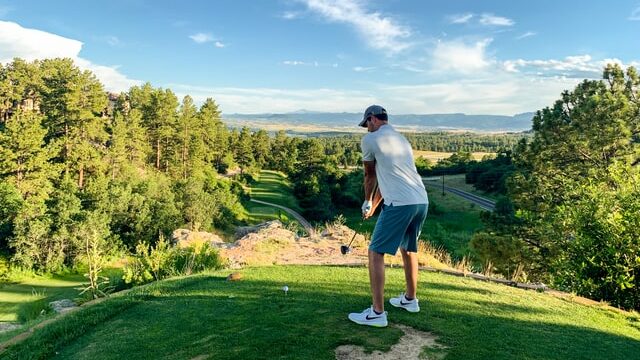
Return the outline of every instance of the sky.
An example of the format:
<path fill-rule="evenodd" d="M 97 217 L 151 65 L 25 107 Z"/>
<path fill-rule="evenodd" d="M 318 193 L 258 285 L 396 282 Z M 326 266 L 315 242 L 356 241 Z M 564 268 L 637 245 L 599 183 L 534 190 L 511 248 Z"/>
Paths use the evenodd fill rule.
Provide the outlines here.
<path fill-rule="evenodd" d="M 640 0 L 589 1 L 427 0 L 220 0 L 215 1 L 117 0 L 102 1 L 68 0 L 0 0 L 0 63 L 7 64 L 16 56 L 27 60 L 60 57 L 71 57 L 80 68 L 93 71 L 109 91 L 120 92 L 149 81 L 154 87 L 169 88 L 180 97 L 190 95 L 198 104 L 211 96 L 225 113 L 281 113 L 299 111 L 360 112 L 373 102 L 385 106 L 390 114 L 419 114 L 452 113 L 508 115 L 538 110 L 553 104 L 564 90 L 571 90 L 584 79 L 599 79 L 606 63 L 615 62 L 624 67 L 640 67 Z"/>

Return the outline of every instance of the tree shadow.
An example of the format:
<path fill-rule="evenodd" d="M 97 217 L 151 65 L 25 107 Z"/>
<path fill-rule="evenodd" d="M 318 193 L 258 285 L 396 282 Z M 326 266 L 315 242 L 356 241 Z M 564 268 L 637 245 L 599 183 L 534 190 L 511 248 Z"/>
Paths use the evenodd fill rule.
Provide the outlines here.
<path fill-rule="evenodd" d="M 136 304 L 77 335 L 69 344 L 57 344 L 53 333 L 47 341 L 54 342 L 60 358 L 116 359 L 125 354 L 131 358 L 150 359 L 154 358 L 179 359 L 208 354 L 217 359 L 328 359 L 336 357 L 333 352 L 338 345 L 350 344 L 362 346 L 369 350 L 388 350 L 403 334 L 393 327 L 381 329 L 358 326 L 348 321 L 347 314 L 352 311 L 359 311 L 370 304 L 368 285 L 363 279 L 366 270 L 344 269 L 331 268 L 330 277 L 318 279 L 313 268 L 305 269 L 305 273 L 289 272 L 285 267 L 276 277 L 283 281 L 262 280 L 251 271 L 240 281 L 230 282 L 222 275 L 201 275 L 167 281 L 131 291 Z M 403 324 L 419 330 L 434 332 L 449 349 L 448 358 L 481 359 L 631 359 L 640 355 L 640 336 L 618 335 L 592 327 L 566 324 L 569 318 L 555 319 L 552 308 L 547 312 L 525 306 L 476 300 L 473 309 L 435 298 L 416 315 L 396 308 L 388 309 L 390 322 Z M 437 289 L 450 291 L 464 298 L 469 291 L 483 295 L 493 294 L 454 285 L 445 285 Z M 480 307 L 492 308 L 493 314 L 476 311 Z M 285 282 L 290 290 L 286 293 L 281 289 Z M 70 327 L 82 321 L 81 315 L 78 321 L 66 325 Z M 496 312 L 509 316 L 495 316 Z"/>

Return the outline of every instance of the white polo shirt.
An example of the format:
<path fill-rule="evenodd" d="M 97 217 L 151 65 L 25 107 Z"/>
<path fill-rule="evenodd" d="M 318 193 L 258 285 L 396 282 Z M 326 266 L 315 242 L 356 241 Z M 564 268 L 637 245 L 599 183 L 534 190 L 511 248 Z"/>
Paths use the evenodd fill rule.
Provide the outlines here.
<path fill-rule="evenodd" d="M 362 138 L 361 145 L 364 161 L 376 161 L 376 174 L 379 188 L 386 205 L 398 206 L 428 203 L 427 193 L 421 178 L 416 169 L 411 146 L 404 136 L 397 132 L 390 124 L 380 126 L 377 131 L 368 133 Z"/>

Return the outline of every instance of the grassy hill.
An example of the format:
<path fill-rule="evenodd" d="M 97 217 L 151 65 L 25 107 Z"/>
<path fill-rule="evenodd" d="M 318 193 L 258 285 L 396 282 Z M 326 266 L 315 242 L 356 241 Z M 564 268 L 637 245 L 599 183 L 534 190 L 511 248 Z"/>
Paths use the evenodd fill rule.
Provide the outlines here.
<path fill-rule="evenodd" d="M 367 268 L 312 266 L 272 266 L 242 269 L 242 280 L 233 282 L 224 281 L 229 270 L 169 280 L 145 286 L 68 315 L 34 332 L 31 337 L 0 354 L 0 359 L 52 358 L 57 359 L 118 359 L 125 354 L 130 359 L 333 359 L 336 347 L 346 344 L 362 346 L 368 351 L 387 351 L 404 333 L 393 324 L 401 324 L 434 335 L 440 347 L 422 349 L 431 358 L 462 359 L 633 359 L 640 355 L 640 318 L 636 314 L 579 304 L 550 295 L 431 272 L 422 272 L 420 282 L 421 313 L 413 314 L 388 307 L 390 327 L 382 329 L 359 326 L 347 321 L 347 313 L 361 310 L 370 304 Z M 404 276 L 401 269 L 387 269 L 386 299 L 401 292 Z M 285 284 L 290 289 L 286 296 L 282 289 Z"/>

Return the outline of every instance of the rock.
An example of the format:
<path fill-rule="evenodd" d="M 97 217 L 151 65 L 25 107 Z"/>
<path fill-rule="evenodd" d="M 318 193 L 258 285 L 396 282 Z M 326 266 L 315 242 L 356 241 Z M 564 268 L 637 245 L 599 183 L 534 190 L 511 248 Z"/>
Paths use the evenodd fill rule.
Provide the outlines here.
<path fill-rule="evenodd" d="M 238 272 L 234 272 L 234 273 L 229 274 L 226 279 L 228 281 L 238 281 L 242 279 L 242 274 Z"/>
<path fill-rule="evenodd" d="M 199 232 L 191 231 L 187 229 L 178 229 L 173 232 L 171 240 L 174 245 L 178 247 L 183 248 L 191 246 L 198 246 L 202 244 L 207 243 L 213 247 L 220 247 L 221 244 L 224 244 L 224 240 L 219 236 L 215 234 L 207 232 Z"/>
<path fill-rule="evenodd" d="M 69 299 L 61 299 L 63 300 L 54 301 L 49 303 L 49 305 L 52 309 L 54 311 L 57 313 L 63 313 L 77 307 L 76 303 Z"/>
<path fill-rule="evenodd" d="M 5 332 L 11 331 L 17 329 L 21 327 L 21 325 L 17 323 L 5 322 L 0 322 L 0 333 Z"/>
<path fill-rule="evenodd" d="M 283 224 L 278 220 L 273 220 L 253 226 L 241 226 L 236 229 L 235 237 L 238 239 L 244 237 L 248 234 L 261 231 L 262 230 L 267 229 L 271 230 L 283 228 Z"/>

